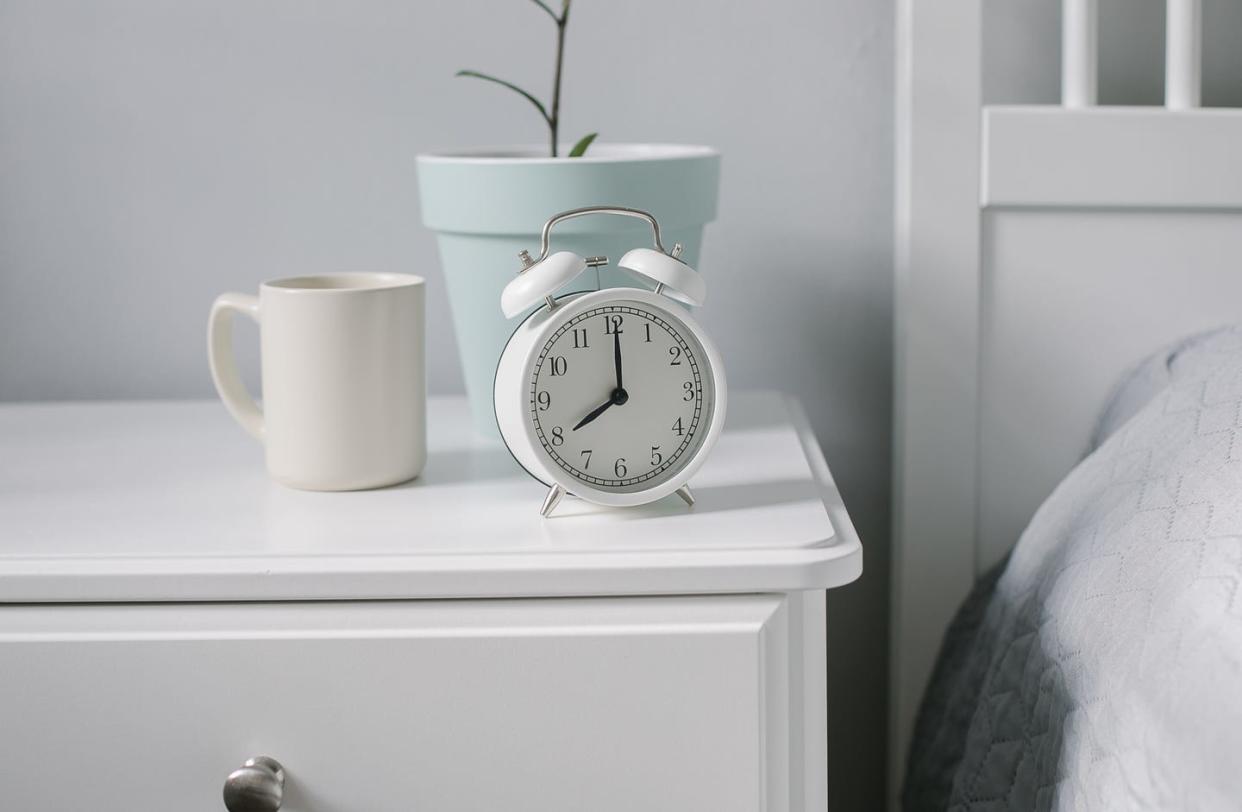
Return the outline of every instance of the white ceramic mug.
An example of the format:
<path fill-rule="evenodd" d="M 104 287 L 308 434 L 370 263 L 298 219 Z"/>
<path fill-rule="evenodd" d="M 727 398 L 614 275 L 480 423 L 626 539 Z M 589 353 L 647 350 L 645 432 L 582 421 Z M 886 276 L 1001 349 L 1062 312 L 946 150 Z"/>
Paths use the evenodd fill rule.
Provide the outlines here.
<path fill-rule="evenodd" d="M 409 480 L 420 473 L 426 461 L 424 316 L 426 287 L 421 276 L 384 273 L 350 273 L 287 278 L 262 283 L 258 297 L 239 293 L 223 293 L 212 305 L 208 333 L 209 361 L 216 388 L 229 411 L 242 427 L 264 444 L 268 471 L 274 479 L 291 487 L 314 490 L 350 490 L 379 487 Z M 232 315 L 241 313 L 260 323 L 262 409 L 248 394 L 237 370 L 232 348 Z"/>

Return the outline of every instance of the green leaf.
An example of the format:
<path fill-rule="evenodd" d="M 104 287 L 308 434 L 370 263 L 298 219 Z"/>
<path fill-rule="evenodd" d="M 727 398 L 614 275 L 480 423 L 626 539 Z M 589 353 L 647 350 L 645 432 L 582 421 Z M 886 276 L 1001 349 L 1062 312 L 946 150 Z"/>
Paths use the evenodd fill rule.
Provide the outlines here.
<path fill-rule="evenodd" d="M 567 156 L 573 158 L 583 156 L 599 133 L 594 132 L 588 134 L 580 139 L 573 147 Z"/>
<path fill-rule="evenodd" d="M 470 70 L 459 70 L 455 76 L 476 78 L 498 84 L 520 94 L 534 105 L 546 122 L 551 123 L 550 118 L 544 106 L 534 95 L 511 83 L 489 75 Z"/>

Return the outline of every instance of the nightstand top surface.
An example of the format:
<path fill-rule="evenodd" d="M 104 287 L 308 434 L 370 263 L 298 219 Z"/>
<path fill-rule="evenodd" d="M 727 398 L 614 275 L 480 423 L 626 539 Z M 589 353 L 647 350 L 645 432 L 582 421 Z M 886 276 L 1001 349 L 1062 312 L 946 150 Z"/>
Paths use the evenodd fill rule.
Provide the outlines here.
<path fill-rule="evenodd" d="M 823 589 L 852 581 L 861 571 L 861 546 L 813 435 L 796 401 L 775 393 L 733 393 L 722 438 L 691 483 L 698 503 L 690 510 L 674 496 L 640 508 L 607 509 L 566 498 L 550 520 L 537 515 L 546 488 L 523 473 L 501 444 L 472 433 L 464 398 L 430 398 L 428 421 L 429 459 L 422 477 L 404 485 L 374 491 L 320 493 L 291 490 L 267 479 L 260 449 L 215 402 L 108 402 L 0 405 L 0 602 L 319 600 L 641 594 Z"/>

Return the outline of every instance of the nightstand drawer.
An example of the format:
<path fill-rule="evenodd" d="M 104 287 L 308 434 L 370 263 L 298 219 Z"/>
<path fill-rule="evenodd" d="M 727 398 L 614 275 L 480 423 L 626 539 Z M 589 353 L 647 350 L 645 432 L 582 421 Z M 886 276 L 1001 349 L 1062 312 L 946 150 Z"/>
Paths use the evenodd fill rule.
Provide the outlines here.
<path fill-rule="evenodd" d="M 789 613 L 783 596 L 743 595 L 720 597 L 329 603 L 0 607 L 0 806 L 13 809 L 219 812 L 224 778 L 250 756 L 269 755 L 282 762 L 287 774 L 283 809 L 306 812 L 367 810 L 551 812 L 785 810 L 789 805 Z"/>

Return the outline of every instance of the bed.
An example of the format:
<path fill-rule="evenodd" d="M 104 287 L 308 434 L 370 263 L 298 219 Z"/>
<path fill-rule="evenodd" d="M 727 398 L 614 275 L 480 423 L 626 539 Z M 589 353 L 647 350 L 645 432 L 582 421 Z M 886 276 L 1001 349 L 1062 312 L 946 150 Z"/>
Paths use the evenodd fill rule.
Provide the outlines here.
<path fill-rule="evenodd" d="M 1242 775 L 1237 774 L 1242 738 L 1242 336 L 1242 325 L 1175 342 L 1127 374 L 1101 414 L 1089 451 L 1038 509 L 1010 556 L 980 580 L 952 623 L 917 720 L 902 804 L 908 810 L 1162 809 L 1234 810 L 1242 800 Z"/>
<path fill-rule="evenodd" d="M 1201 591 L 1227 590 L 1239 567 L 1226 517 L 1233 509 L 1227 460 L 1206 478 L 1226 490 L 1207 500 L 1215 520 L 1175 550 L 1204 549 L 1197 562 L 1215 567 L 1204 583 L 1138 530 L 1136 517 L 1106 534 L 1115 551 L 1145 550 L 1081 583 L 1056 567 L 1084 555 L 1077 530 L 1120 518 L 1095 513 L 1108 497 L 1138 505 L 1138 486 L 1114 481 L 1124 445 L 1152 448 L 1189 429 L 1158 411 L 1171 396 L 1235 373 L 1234 330 L 1202 336 L 1203 330 L 1242 321 L 1242 154 L 1242 110 L 1199 108 L 1201 9 L 1197 0 L 1168 0 L 1165 107 L 1096 106 L 1097 4 L 1091 0 L 1066 0 L 1063 11 L 1061 105 L 983 104 L 984 12 L 980 0 L 902 0 L 898 6 L 897 304 L 890 801 L 895 808 L 911 751 L 912 809 L 1177 808 L 1235 804 L 1242 790 L 1211 753 L 1236 758 L 1239 715 L 1224 688 L 1238 685 L 1235 600 L 1210 623 L 1199 618 Z M 1196 662 L 1159 631 L 1157 606 L 1190 619 L 1203 659 Z M 1165 448 L 1167 467 L 1149 472 L 1155 483 L 1192 475 L 1197 458 L 1179 460 L 1175 451 L 1197 448 L 1186 435 L 1181 446 Z M 1095 581 L 1148 578 L 1121 598 Z M 1178 411 L 1177 420 L 1225 420 L 1215 409 Z M 1173 688 L 1174 672 L 1196 690 L 1188 697 Z M 1129 710 L 1111 721 L 1091 717 L 1117 709 Z M 1016 640 L 1024 640 L 1020 668 L 1013 665 Z M 1107 612 L 1088 599 L 1112 594 Z M 1057 646 L 1081 647 L 1072 663 Z"/>

